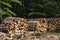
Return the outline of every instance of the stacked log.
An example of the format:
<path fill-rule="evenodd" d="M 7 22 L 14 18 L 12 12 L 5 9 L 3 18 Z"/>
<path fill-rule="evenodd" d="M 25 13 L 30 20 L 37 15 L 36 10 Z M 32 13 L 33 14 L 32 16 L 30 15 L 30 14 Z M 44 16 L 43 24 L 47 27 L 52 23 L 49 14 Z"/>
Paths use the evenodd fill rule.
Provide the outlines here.
<path fill-rule="evenodd" d="M 47 22 L 45 18 L 40 18 L 38 19 L 29 19 L 28 24 L 29 24 L 29 26 L 26 27 L 29 27 L 30 25 L 29 23 L 31 23 L 33 27 L 34 26 L 35 28 L 34 29 L 36 28 L 36 31 L 35 32 L 39 33 L 48 31 L 47 30 L 47 25 L 48 27 Z M 35 24 L 35 26 L 33 25 Z"/>
<path fill-rule="evenodd" d="M 28 21 L 27 27 L 27 31 L 29 31 L 29 34 L 32 34 L 38 30 L 37 27 L 39 21 L 35 21 L 29 20 L 31 21 Z"/>
<path fill-rule="evenodd" d="M 39 21 L 39 22 L 37 27 L 38 31 L 45 32 L 47 31 L 47 22 L 45 18 L 41 18 L 37 20 Z"/>
<path fill-rule="evenodd" d="M 19 34 L 24 34 L 25 30 L 26 32 L 27 20 L 26 19 L 20 18 L 14 18 L 16 19 L 12 20 L 11 24 L 9 26 L 9 31 L 8 29 L 10 35 L 11 34 L 16 34 L 14 35 Z"/>
<path fill-rule="evenodd" d="M 2 24 L 0 24 L 0 32 L 8 33 L 8 29 L 9 25 L 14 18 L 12 17 L 9 17 L 5 18 L 2 22 Z"/>
<path fill-rule="evenodd" d="M 47 31 L 47 21 L 46 21 L 46 18 L 39 18 L 39 19 L 24 19 L 24 18 L 19 18 L 19 17 L 8 17 L 8 18 L 6 18 L 3 23 L 4 23 L 4 25 L 7 25 L 7 26 L 5 26 L 5 29 L 7 29 L 9 33 L 9 36 L 10 34 L 14 35 L 14 34 L 23 34 L 24 32 L 27 32 L 27 29 L 29 30 L 31 28 L 32 29 L 32 34 L 33 32 L 46 32 Z M 30 30 L 29 32 L 31 32 Z M 29 27 L 31 27 L 29 28 Z M 8 24 L 8 25 L 7 24 Z"/>
<path fill-rule="evenodd" d="M 56 30 L 56 19 L 54 18 L 49 18 L 47 22 L 48 22 L 48 31 L 53 32 Z M 49 19 L 50 19 L 50 20 L 49 21 Z"/>
<path fill-rule="evenodd" d="M 56 18 L 56 31 L 59 31 L 60 29 L 60 18 Z"/>

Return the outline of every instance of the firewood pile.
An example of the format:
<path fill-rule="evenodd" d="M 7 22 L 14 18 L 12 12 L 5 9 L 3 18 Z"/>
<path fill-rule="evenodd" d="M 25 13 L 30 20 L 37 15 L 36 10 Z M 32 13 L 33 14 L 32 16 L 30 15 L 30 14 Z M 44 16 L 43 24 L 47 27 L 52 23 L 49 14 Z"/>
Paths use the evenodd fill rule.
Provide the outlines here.
<path fill-rule="evenodd" d="M 9 30 L 7 31 L 9 31 L 9 35 L 13 35 L 11 34 L 15 35 L 13 34 L 17 35 L 20 34 L 21 35 L 25 33 L 26 31 L 27 24 L 27 20 L 22 18 L 16 18 L 14 19 L 13 19 L 9 26 Z"/>
<path fill-rule="evenodd" d="M 33 20 L 34 21 L 30 20 L 32 21 L 22 18 L 17 18 L 13 19 L 9 25 L 8 30 L 9 34 L 7 34 L 11 36 L 11 37 L 15 35 L 19 35 L 17 34 L 22 35 L 26 32 L 29 32 L 26 30 L 30 30 L 29 33 L 30 34 L 36 32 L 36 33 L 45 32 L 47 31 L 47 26 L 46 19 L 44 18 L 39 19 L 35 21 Z"/>
<path fill-rule="evenodd" d="M 35 28 L 37 31 L 36 32 L 46 32 L 48 28 L 48 31 L 56 31 L 56 30 L 60 30 L 60 18 L 48 18 L 48 19 L 47 18 L 37 18 L 37 19 L 24 19 L 24 18 L 19 18 L 19 17 L 9 17 L 3 20 L 2 24 L 0 25 L 0 31 L 7 32 L 7 30 L 10 31 L 14 30 L 15 33 L 15 29 L 21 31 L 22 30 L 22 31 L 27 31 L 27 27 L 29 30 L 30 28 L 28 28 L 31 25 L 31 29 Z M 47 20 L 49 20 L 47 21 Z M 33 27 L 33 26 L 35 26 Z M 32 24 L 32 25 L 31 24 Z"/>
<path fill-rule="evenodd" d="M 48 20 L 48 31 L 53 32 L 56 30 L 56 19 L 54 18 L 48 18 L 51 20 Z"/>
<path fill-rule="evenodd" d="M 20 39 L 18 40 L 24 39 L 25 35 L 27 38 L 27 36 L 32 34 L 32 35 L 37 33 L 46 32 L 48 28 L 48 32 L 49 31 L 53 32 L 52 31 L 60 30 L 60 19 L 58 18 L 47 18 L 49 19 L 44 18 L 34 19 L 29 19 L 16 17 L 9 17 L 5 19 L 4 19 L 1 25 L 0 26 L 0 31 L 5 32 L 1 34 L 0 37 L 1 39 L 0 40 L 12 40 L 12 39 L 16 40 Z M 8 34 L 5 34 L 6 33 Z"/>
<path fill-rule="evenodd" d="M 47 30 L 47 26 L 48 28 L 47 22 L 45 18 L 41 18 L 37 20 L 40 22 L 36 25 L 38 25 L 38 29 L 42 32 L 46 32 Z"/>
<path fill-rule="evenodd" d="M 8 18 L 4 19 L 0 25 L 0 31 L 7 32 L 8 30 L 8 28 L 11 22 L 14 18 L 12 17 L 6 17 Z"/>
<path fill-rule="evenodd" d="M 55 31 L 59 29 L 60 31 L 60 19 L 52 18 L 47 19 L 45 18 L 33 19 L 28 19 L 16 17 L 9 17 L 5 19 L 4 19 L 1 25 L 0 26 L 0 31 L 7 32 L 8 32 L 8 36 L 12 38 L 13 37 L 17 35 L 19 35 L 23 37 L 22 34 L 23 36 L 26 32 L 30 34 L 35 33 L 37 33 L 46 32 L 48 28 L 49 31 Z M 48 20 L 48 21 L 47 22 L 47 20 Z"/>
<path fill-rule="evenodd" d="M 57 17 L 56 24 L 56 31 L 59 31 L 60 29 L 60 19 L 58 18 Z"/>
<path fill-rule="evenodd" d="M 60 30 L 60 18 L 49 18 L 47 19 L 48 21 L 47 20 L 48 24 L 47 23 L 48 27 L 48 31 L 55 32 L 56 30 Z"/>
<path fill-rule="evenodd" d="M 32 19 L 27 19 L 16 17 L 9 17 L 5 19 L 4 20 L 2 24 L 4 26 L 1 26 L 5 28 L 4 29 L 8 30 L 9 34 L 16 33 L 17 34 L 18 33 L 22 33 L 22 35 L 25 31 L 26 33 L 28 28 L 28 31 L 31 27 L 31 30 L 34 30 L 37 32 L 46 32 L 47 30 L 47 22 L 45 18 L 34 19 L 30 20 Z M 30 25 L 30 28 L 27 27 L 29 27 Z M 35 31 L 31 31 L 33 32 Z M 31 24 L 32 24 L 33 25 L 31 25 Z"/>
<path fill-rule="evenodd" d="M 33 29 L 37 31 L 34 31 L 38 33 L 42 32 L 46 32 L 47 30 L 47 22 L 45 18 L 41 18 L 37 19 L 30 19 L 28 22 L 29 26 L 26 27 L 34 27 Z M 31 23 L 32 26 L 30 26 Z M 34 25 L 35 25 L 36 26 L 34 26 Z M 33 28 L 31 28 L 31 29 L 32 29 Z"/>

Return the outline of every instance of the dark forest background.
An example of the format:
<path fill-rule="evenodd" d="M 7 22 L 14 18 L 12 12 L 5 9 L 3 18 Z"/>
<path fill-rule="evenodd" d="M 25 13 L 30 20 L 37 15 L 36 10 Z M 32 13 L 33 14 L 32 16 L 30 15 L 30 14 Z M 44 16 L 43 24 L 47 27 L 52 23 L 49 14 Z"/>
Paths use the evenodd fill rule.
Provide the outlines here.
<path fill-rule="evenodd" d="M 11 16 L 15 17 L 13 16 L 17 17 L 30 18 L 39 18 L 44 17 L 48 18 L 53 17 L 58 17 L 56 18 L 60 17 L 60 0 L 0 0 L 0 15 L 4 16 L 3 17 Z"/>

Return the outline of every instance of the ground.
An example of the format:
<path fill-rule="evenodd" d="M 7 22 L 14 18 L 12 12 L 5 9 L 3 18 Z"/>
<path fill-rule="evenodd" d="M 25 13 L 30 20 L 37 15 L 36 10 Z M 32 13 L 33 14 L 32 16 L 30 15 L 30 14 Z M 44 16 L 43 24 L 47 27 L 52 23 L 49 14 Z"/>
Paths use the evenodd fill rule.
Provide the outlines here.
<path fill-rule="evenodd" d="M 49 32 L 40 34 L 39 36 L 32 35 L 24 34 L 26 35 L 21 37 L 18 35 L 16 35 L 11 38 L 8 37 L 7 34 L 0 32 L 0 40 L 60 40 L 60 33 L 51 33 Z"/>

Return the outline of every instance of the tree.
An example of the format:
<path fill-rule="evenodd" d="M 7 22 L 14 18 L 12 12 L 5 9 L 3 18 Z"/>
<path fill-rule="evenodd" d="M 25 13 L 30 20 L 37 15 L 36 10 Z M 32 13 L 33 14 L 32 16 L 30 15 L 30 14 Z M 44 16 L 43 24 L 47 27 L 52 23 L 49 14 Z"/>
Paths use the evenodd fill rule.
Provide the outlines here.
<path fill-rule="evenodd" d="M 29 18 L 35 18 L 39 17 L 37 18 L 44 17 L 60 17 L 60 2 L 57 0 L 0 0 L 0 5 L 2 5 L 0 8 L 0 13 L 10 15 L 14 16 L 13 15 L 15 16 L 16 15 L 20 17 Z"/>
<path fill-rule="evenodd" d="M 16 14 L 10 10 L 12 7 L 10 4 L 10 1 L 7 0 L 3 1 L 5 0 L 0 0 L 0 15 L 5 15 L 12 16 L 16 16 Z"/>
<path fill-rule="evenodd" d="M 31 11 L 29 15 L 31 16 L 29 17 L 33 16 L 33 18 L 36 17 L 60 17 L 59 14 L 60 16 L 60 4 L 59 6 L 60 2 L 57 0 L 32 0 L 32 2 L 30 2 L 30 11 Z M 28 6 L 28 8 L 29 8 L 29 7 Z M 36 14 L 36 15 L 35 16 L 35 14 Z"/>

